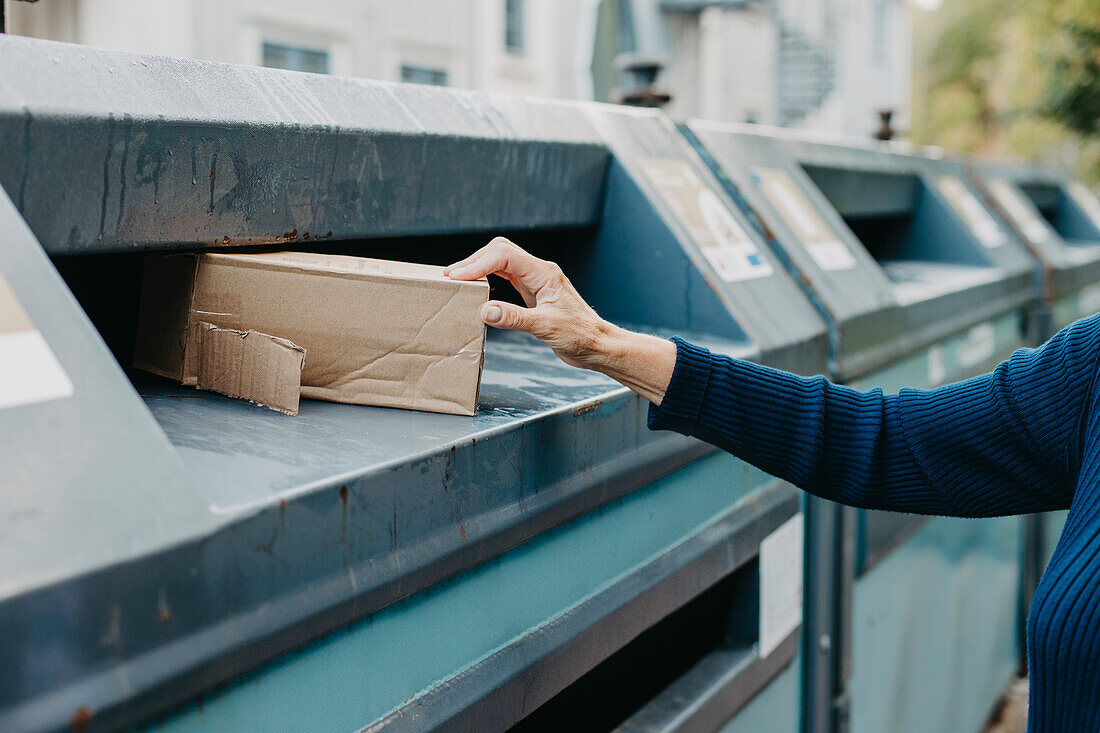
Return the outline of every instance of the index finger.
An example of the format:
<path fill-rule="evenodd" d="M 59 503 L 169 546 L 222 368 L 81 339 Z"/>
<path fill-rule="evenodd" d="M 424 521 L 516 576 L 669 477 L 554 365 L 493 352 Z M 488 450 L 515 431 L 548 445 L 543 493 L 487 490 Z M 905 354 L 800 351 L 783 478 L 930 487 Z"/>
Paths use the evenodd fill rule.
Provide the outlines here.
<path fill-rule="evenodd" d="M 506 274 L 513 277 L 533 292 L 539 290 L 554 272 L 553 264 L 537 258 L 508 240 L 501 238 L 497 238 L 467 258 L 446 268 L 444 274 L 456 280 L 472 280 L 482 278 L 489 274 Z"/>

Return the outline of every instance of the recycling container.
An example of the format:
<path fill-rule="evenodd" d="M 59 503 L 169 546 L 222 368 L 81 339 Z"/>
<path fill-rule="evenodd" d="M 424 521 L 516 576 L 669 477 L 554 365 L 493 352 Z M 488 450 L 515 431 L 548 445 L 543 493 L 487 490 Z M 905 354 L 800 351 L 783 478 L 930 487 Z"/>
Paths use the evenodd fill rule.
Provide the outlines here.
<path fill-rule="evenodd" d="M 770 587 L 776 607 L 762 609 L 761 586 L 778 582 L 770 569 L 802 560 L 800 499 L 796 489 L 694 439 L 646 430 L 646 402 L 605 377 L 567 367 L 533 339 L 514 333 L 489 333 L 478 412 L 465 417 L 303 400 L 295 418 L 134 371 L 131 362 L 144 256 L 161 251 L 308 250 L 445 264 L 502 233 L 561 265 L 596 308 L 613 321 L 660 334 L 681 333 L 719 352 L 810 372 L 825 369 L 827 330 L 813 306 L 706 166 L 666 119 L 606 108 L 147 56 L 0 35 L 0 229 L 0 325 L 17 336 L 21 351 L 0 350 L 0 366 L 14 376 L 0 394 L 0 454 L 7 466 L 0 550 L 0 730 L 419 730 L 441 726 L 483 731 L 587 726 L 677 729 L 698 726 L 796 731 L 799 726 L 801 585 Z M 785 625 L 762 630 L 762 618 L 779 615 Z"/>
<path fill-rule="evenodd" d="M 933 387 L 984 372 L 1025 343 L 1025 315 L 1038 294 L 1032 263 L 1024 249 L 984 206 L 962 169 L 945 161 L 884 148 L 801 137 L 786 131 L 692 120 L 681 128 L 721 178 L 731 196 L 755 216 L 791 272 L 826 319 L 830 341 L 830 373 L 834 380 L 862 389 L 880 388 L 889 393 L 904 387 Z M 1022 530 L 1018 517 L 974 521 L 832 507 L 840 533 L 837 625 L 817 642 L 833 652 L 832 678 L 824 683 L 835 702 L 832 716 L 807 718 L 807 730 L 896 731 L 978 730 L 1016 669 L 1019 646 L 1017 618 Z"/>
<path fill-rule="evenodd" d="M 970 176 L 989 202 L 1027 246 L 1038 266 L 1043 295 L 1033 319 L 1032 340 L 1040 344 L 1069 323 L 1100 311 L 1100 203 L 1095 194 L 1064 171 L 1051 168 L 972 160 L 967 163 Z M 1021 601 L 1021 636 L 1026 632 L 1026 613 L 1039 579 L 1055 549 L 1068 512 L 1060 511 L 1026 517 L 1025 578 Z"/>

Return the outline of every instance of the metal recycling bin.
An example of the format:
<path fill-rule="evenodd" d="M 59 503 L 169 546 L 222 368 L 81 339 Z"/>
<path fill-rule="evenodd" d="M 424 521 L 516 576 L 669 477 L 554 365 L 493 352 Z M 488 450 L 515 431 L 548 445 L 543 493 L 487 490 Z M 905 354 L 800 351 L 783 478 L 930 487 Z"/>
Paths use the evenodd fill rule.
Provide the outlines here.
<path fill-rule="evenodd" d="M 972 160 L 967 165 L 972 180 L 984 193 L 987 201 L 1025 244 L 1039 266 L 1043 298 L 1037 305 L 1032 332 L 1033 343 L 1041 343 L 1072 322 L 1100 311 L 1100 203 L 1095 194 L 1064 171 L 1051 168 Z M 1026 613 L 1039 579 L 1055 549 L 1067 516 L 1066 510 L 1026 517 L 1025 579 L 1021 600 L 1021 637 L 1026 633 Z"/>
<path fill-rule="evenodd" d="M 783 269 L 752 224 L 723 194 L 720 184 L 666 115 L 658 111 L 588 103 L 582 107 L 608 144 L 614 156 L 608 176 L 607 196 L 632 200 L 644 197 L 660 216 L 684 226 L 689 239 L 694 240 L 705 264 L 700 267 L 709 285 L 719 294 L 722 308 L 749 330 L 752 340 L 766 349 L 777 338 L 791 343 L 792 329 L 801 343 L 781 353 L 765 353 L 764 363 L 805 374 L 823 373 L 825 366 L 824 326 L 805 297 L 787 300 L 798 288 L 787 277 L 775 278 Z M 814 703 L 804 682 L 820 655 L 816 648 L 806 649 L 802 640 L 829 618 L 834 592 L 830 568 L 836 543 L 831 527 L 819 526 L 812 514 L 805 514 L 803 633 L 799 635 L 800 650 L 790 663 L 721 729 L 727 733 L 799 730 L 808 705 Z M 696 716 L 702 699 L 739 685 L 722 666 L 700 664 L 622 726 L 631 731 L 715 729 L 727 715 Z M 668 278 L 668 258 L 660 241 L 646 235 L 607 252 L 616 259 L 598 263 L 600 272 L 622 268 L 655 268 L 638 280 L 662 283 L 660 296 L 683 299 L 683 287 Z M 687 196 L 682 182 L 697 177 L 706 184 L 702 192 Z M 711 216 L 705 212 L 713 207 L 719 195 L 731 218 Z M 697 200 L 703 218 L 689 213 Z M 622 247 L 632 248 L 628 258 L 620 258 Z M 641 229 L 651 231 L 643 221 Z"/>
<path fill-rule="evenodd" d="M 795 277 L 824 314 L 830 331 L 830 371 L 833 378 L 861 389 L 880 388 L 889 393 L 905 387 L 933 387 L 986 371 L 1025 342 L 1025 315 L 1038 294 L 1032 264 L 1023 248 L 988 211 L 958 165 L 878 147 L 807 140 L 781 130 L 693 121 L 682 130 L 720 175 L 730 194 L 755 215 Z M 836 698 L 833 716 L 807 719 L 807 730 L 896 731 L 978 730 L 1015 671 L 1018 657 L 1017 614 L 1022 529 L 1018 517 L 975 521 L 845 509 L 818 502 L 820 513 L 832 510 L 841 528 L 839 622 L 823 643 L 833 650 L 832 678 L 820 683 Z"/>
<path fill-rule="evenodd" d="M 0 491 L 6 509 L 0 540 L 0 730 L 418 730 L 445 726 L 481 730 L 586 724 L 644 727 L 728 724 L 730 730 L 798 730 L 800 657 L 797 627 L 760 639 L 761 589 L 771 566 L 795 554 L 800 501 L 796 489 L 690 438 L 646 430 L 646 403 L 607 378 L 567 367 L 529 337 L 493 332 L 488 339 L 479 411 L 473 418 L 309 401 L 291 418 L 211 393 L 196 392 L 129 368 L 144 253 L 243 246 L 351 253 L 445 264 L 501 233 L 562 264 L 586 297 L 609 319 L 660 334 L 682 333 L 715 350 L 807 372 L 825 368 L 826 327 L 777 259 L 667 119 L 601 108 L 157 57 L 0 36 L 0 229 L 0 303 L 27 356 L 0 400 L 0 455 L 9 469 Z"/>

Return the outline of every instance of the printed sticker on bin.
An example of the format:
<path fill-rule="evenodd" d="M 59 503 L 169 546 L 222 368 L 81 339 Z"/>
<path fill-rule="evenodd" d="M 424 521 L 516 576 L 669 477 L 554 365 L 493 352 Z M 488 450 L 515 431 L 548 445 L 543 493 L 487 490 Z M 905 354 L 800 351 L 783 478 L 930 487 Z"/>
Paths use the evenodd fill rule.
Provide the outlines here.
<path fill-rule="evenodd" d="M 710 189 L 688 161 L 677 159 L 644 159 L 639 162 L 643 172 L 682 224 L 716 273 L 726 282 L 741 281 L 765 277 L 773 274 L 773 269 L 750 236 L 714 191 Z"/>
<path fill-rule="evenodd" d="M 73 385 L 44 338 L 24 309 L 6 280 L 0 274 L 0 409 L 4 409 L 68 397 L 73 393 Z"/>
<path fill-rule="evenodd" d="M 771 533 L 761 541 L 759 555 L 760 598 L 759 621 L 759 656 L 764 659 L 773 651 L 803 623 L 803 552 L 804 530 L 803 516 L 800 512 Z"/>
<path fill-rule="evenodd" d="M 1051 229 L 1025 200 L 1020 192 L 1009 181 L 999 178 L 993 178 L 988 181 L 989 189 L 998 203 L 1004 210 L 1013 224 L 1017 227 L 1027 240 L 1034 244 L 1039 244 L 1049 239 L 1053 233 Z"/>
<path fill-rule="evenodd" d="M 994 248 L 1005 244 L 1008 240 L 1007 235 L 992 216 L 958 177 L 953 175 L 941 175 L 936 178 L 937 187 L 982 245 L 988 248 Z"/>
<path fill-rule="evenodd" d="M 751 173 L 752 180 L 760 190 L 817 265 L 823 270 L 834 271 L 849 269 L 857 264 L 856 258 L 834 230 L 829 226 L 795 182 L 788 171 L 777 168 L 756 168 Z"/>

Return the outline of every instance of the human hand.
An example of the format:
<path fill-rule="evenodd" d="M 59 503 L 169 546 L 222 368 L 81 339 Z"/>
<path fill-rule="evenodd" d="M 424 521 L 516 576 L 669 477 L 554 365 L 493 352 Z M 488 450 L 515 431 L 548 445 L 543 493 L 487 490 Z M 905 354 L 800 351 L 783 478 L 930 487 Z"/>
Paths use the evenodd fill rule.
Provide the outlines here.
<path fill-rule="evenodd" d="M 495 274 L 507 279 L 523 298 L 526 308 L 500 301 L 491 301 L 483 305 L 480 316 L 485 323 L 498 328 L 523 331 L 534 335 L 545 343 L 567 364 L 584 368 L 598 368 L 599 344 L 616 328 L 598 316 L 594 309 L 585 302 L 556 263 L 537 258 L 503 237 L 498 237 L 466 258 L 444 269 L 444 273 L 453 279 L 472 280 Z"/>
<path fill-rule="evenodd" d="M 671 341 L 622 329 L 602 319 L 582 298 L 557 264 L 537 258 L 505 238 L 497 237 L 470 256 L 444 269 L 448 277 L 458 280 L 475 280 L 494 273 L 508 280 L 520 294 L 526 307 L 498 301 L 489 301 L 481 308 L 481 318 L 487 325 L 530 333 L 545 343 L 567 364 L 603 372 L 658 405 L 670 381 L 676 360 L 676 347 Z"/>

